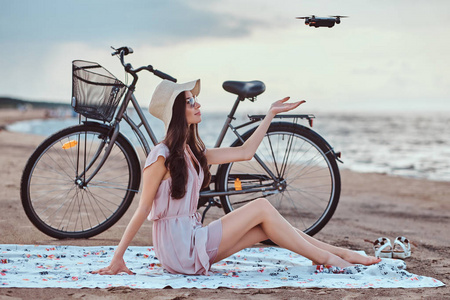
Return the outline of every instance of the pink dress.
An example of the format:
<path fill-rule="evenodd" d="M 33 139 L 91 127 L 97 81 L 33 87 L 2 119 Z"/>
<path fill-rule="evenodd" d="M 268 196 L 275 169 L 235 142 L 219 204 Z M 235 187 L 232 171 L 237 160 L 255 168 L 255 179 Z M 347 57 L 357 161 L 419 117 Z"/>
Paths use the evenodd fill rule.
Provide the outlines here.
<path fill-rule="evenodd" d="M 197 172 L 191 160 L 191 155 L 197 164 L 199 164 L 189 148 L 185 152 L 188 169 L 188 177 L 185 196 L 180 199 L 173 199 L 170 194 L 171 179 L 170 177 L 162 181 L 156 194 L 148 219 L 153 221 L 153 241 L 156 256 L 167 271 L 171 273 L 177 273 L 191 275 L 207 274 L 217 255 L 218 249 L 222 236 L 222 225 L 220 219 L 212 222 L 207 226 L 202 227 L 201 216 L 197 209 L 199 193 L 204 178 L 203 169 Z M 169 156 L 169 150 L 165 144 L 161 143 L 154 147 L 146 160 L 144 169 L 154 163 L 160 155 L 165 158 Z"/>

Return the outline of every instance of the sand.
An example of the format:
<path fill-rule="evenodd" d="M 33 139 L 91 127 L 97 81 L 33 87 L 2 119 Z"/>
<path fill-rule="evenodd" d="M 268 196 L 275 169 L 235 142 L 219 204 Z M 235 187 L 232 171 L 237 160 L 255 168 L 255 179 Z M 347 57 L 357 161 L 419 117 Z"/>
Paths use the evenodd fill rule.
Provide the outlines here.
<path fill-rule="evenodd" d="M 447 287 L 416 289 L 313 289 L 291 288 L 234 290 L 225 288 L 217 289 L 191 289 L 135 290 L 128 288 L 94 289 L 42 289 L 0 288 L 0 299 L 69 299 L 73 298 L 94 299 L 117 299 L 125 297 L 136 299 L 248 299 L 256 296 L 260 299 L 287 299 L 299 297 L 313 299 L 337 299 L 370 298 L 383 299 L 404 298 L 417 299 L 421 298 L 438 299 L 450 298 L 450 233 L 450 182 L 439 182 L 395 177 L 382 174 L 365 173 L 363 174 L 342 170 L 342 196 L 335 215 L 325 228 L 314 237 L 325 242 L 355 250 L 363 250 L 373 255 L 372 245 L 364 240 L 374 240 L 379 237 L 384 236 L 391 238 L 402 235 L 407 237 L 414 242 L 412 257 L 407 259 L 408 271 L 421 275 L 433 277 L 445 283 Z M 25 119 L 43 118 L 46 112 L 42 110 L 34 110 L 23 112 L 12 110 L 0 110 L 0 162 L 2 171 L 0 175 L 0 203 L 3 217 L 0 221 L 1 244 L 44 244 L 88 246 L 103 245 L 116 245 L 136 206 L 138 197 L 122 219 L 109 230 L 88 240 L 55 240 L 43 234 L 34 227 L 26 217 L 21 204 L 19 192 L 21 174 L 27 159 L 44 137 L 10 132 L 1 128 L 9 123 Z M 146 222 L 131 245 L 151 245 L 151 222 Z M 213 208 L 206 222 L 223 214 L 219 209 Z"/>

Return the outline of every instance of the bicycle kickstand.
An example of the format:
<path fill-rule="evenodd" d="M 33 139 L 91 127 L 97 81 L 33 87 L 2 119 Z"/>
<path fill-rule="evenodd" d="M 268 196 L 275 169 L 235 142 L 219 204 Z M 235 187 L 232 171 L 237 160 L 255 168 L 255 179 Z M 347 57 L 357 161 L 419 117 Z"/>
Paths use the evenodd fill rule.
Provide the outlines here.
<path fill-rule="evenodd" d="M 216 206 L 220 208 L 221 208 L 221 206 L 220 202 L 216 201 L 213 197 L 209 197 L 208 200 L 208 204 L 204 210 L 202 216 L 202 218 L 201 223 L 203 224 L 206 213 L 212 206 Z"/>

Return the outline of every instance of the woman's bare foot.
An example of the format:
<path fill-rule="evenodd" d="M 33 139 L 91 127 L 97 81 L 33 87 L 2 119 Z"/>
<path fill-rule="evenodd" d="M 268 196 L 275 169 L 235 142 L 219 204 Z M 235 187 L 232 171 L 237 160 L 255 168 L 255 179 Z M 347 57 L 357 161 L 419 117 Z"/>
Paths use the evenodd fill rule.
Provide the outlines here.
<path fill-rule="evenodd" d="M 342 268 L 353 266 L 355 265 L 352 263 L 334 254 L 330 253 L 330 256 L 326 264 L 329 265 L 331 265 Z"/>
<path fill-rule="evenodd" d="M 380 259 L 372 256 L 368 256 L 362 255 L 354 251 L 348 250 L 341 255 L 342 259 L 353 264 L 359 264 L 366 265 L 366 266 L 378 263 L 382 260 Z"/>

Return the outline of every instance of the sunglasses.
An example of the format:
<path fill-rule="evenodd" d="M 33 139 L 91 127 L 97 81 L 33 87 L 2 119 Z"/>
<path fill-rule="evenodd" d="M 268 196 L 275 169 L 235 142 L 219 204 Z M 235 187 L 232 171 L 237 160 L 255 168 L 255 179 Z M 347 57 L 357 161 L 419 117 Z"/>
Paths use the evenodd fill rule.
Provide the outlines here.
<path fill-rule="evenodd" d="M 186 103 L 190 105 L 193 109 L 195 106 L 197 102 L 198 104 L 197 98 L 198 97 L 194 96 L 186 100 Z"/>

